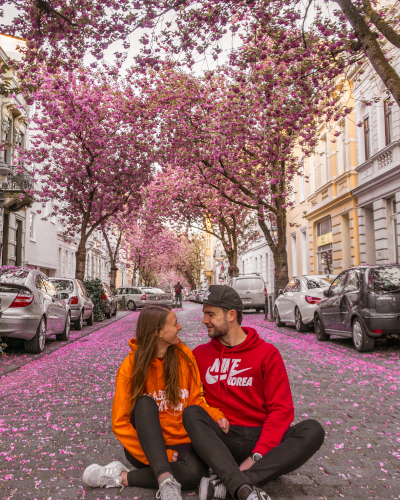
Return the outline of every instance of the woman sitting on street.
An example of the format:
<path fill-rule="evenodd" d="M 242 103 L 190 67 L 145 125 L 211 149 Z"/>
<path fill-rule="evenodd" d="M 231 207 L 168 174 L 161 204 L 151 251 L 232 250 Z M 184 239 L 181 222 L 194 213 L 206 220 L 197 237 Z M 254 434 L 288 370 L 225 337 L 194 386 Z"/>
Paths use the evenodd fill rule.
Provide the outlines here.
<path fill-rule="evenodd" d="M 208 466 L 196 455 L 182 422 L 183 409 L 187 406 L 198 405 L 203 407 L 224 432 L 228 432 L 229 423 L 218 409 L 208 407 L 204 399 L 198 367 L 194 356 L 188 347 L 181 343 L 178 333 L 182 328 L 177 321 L 176 314 L 167 307 L 159 305 L 150 305 L 145 307 L 139 315 L 136 332 L 136 339 L 129 340 L 131 351 L 122 363 L 117 374 L 116 387 L 112 411 L 112 426 L 114 434 L 124 447 L 126 459 L 137 469 L 131 471 L 121 462 L 112 462 L 104 467 L 94 464 L 86 468 L 83 474 L 83 482 L 90 486 L 99 487 L 127 486 L 160 489 L 156 497 L 162 500 L 181 500 L 181 488 L 188 489 L 198 486 L 202 477 L 208 474 Z"/>

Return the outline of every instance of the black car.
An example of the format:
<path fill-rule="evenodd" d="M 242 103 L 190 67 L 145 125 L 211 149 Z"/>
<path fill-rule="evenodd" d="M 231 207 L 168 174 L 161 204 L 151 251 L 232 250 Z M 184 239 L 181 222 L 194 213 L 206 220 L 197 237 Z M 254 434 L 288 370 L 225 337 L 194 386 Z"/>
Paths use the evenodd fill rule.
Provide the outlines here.
<path fill-rule="evenodd" d="M 330 335 L 335 335 L 352 338 L 355 348 L 360 352 L 372 351 L 376 338 L 391 337 L 399 337 L 400 333 L 400 265 L 388 264 L 389 265 L 359 266 L 347 270 L 341 273 L 324 292 L 325 298 L 318 305 L 314 315 L 314 320 L 316 335 L 319 341 L 329 340 Z"/>

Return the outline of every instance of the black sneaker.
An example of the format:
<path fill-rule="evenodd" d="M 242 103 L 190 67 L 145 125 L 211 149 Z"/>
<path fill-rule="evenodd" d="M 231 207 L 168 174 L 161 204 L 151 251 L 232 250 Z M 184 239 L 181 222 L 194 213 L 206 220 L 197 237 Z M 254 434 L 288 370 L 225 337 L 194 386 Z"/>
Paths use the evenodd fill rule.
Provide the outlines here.
<path fill-rule="evenodd" d="M 200 500 L 210 500 L 219 499 L 224 500 L 226 497 L 226 492 L 227 494 L 226 488 L 219 478 L 215 475 L 209 477 L 202 477 L 199 488 L 199 496 Z"/>

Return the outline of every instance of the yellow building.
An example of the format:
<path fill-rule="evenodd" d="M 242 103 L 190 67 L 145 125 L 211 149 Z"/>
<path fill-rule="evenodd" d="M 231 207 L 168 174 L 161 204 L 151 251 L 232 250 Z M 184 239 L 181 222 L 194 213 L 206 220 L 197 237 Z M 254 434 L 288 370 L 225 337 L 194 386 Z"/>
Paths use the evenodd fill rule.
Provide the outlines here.
<path fill-rule="evenodd" d="M 318 133 L 319 140 L 313 155 L 307 158 L 298 157 L 302 164 L 300 171 L 303 175 L 296 176 L 294 188 L 294 206 L 287 212 L 287 225 L 289 276 L 312 274 L 338 274 L 344 269 L 360 263 L 357 205 L 357 198 L 350 193 L 357 185 L 356 127 L 354 113 L 350 113 L 339 121 L 322 124 Z M 354 102 L 351 83 L 347 83 L 348 87 L 342 98 L 343 107 L 354 108 Z"/>

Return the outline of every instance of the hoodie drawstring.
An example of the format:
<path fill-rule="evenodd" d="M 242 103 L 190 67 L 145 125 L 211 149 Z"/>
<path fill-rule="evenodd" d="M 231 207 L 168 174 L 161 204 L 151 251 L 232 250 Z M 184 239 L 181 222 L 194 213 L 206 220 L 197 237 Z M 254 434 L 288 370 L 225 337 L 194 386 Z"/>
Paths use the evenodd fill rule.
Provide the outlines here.
<path fill-rule="evenodd" d="M 218 398 L 220 398 L 221 394 L 221 383 L 222 365 L 223 357 L 225 349 L 224 345 L 222 344 L 221 343 L 222 347 L 221 352 L 220 351 L 219 368 L 218 387 Z"/>

